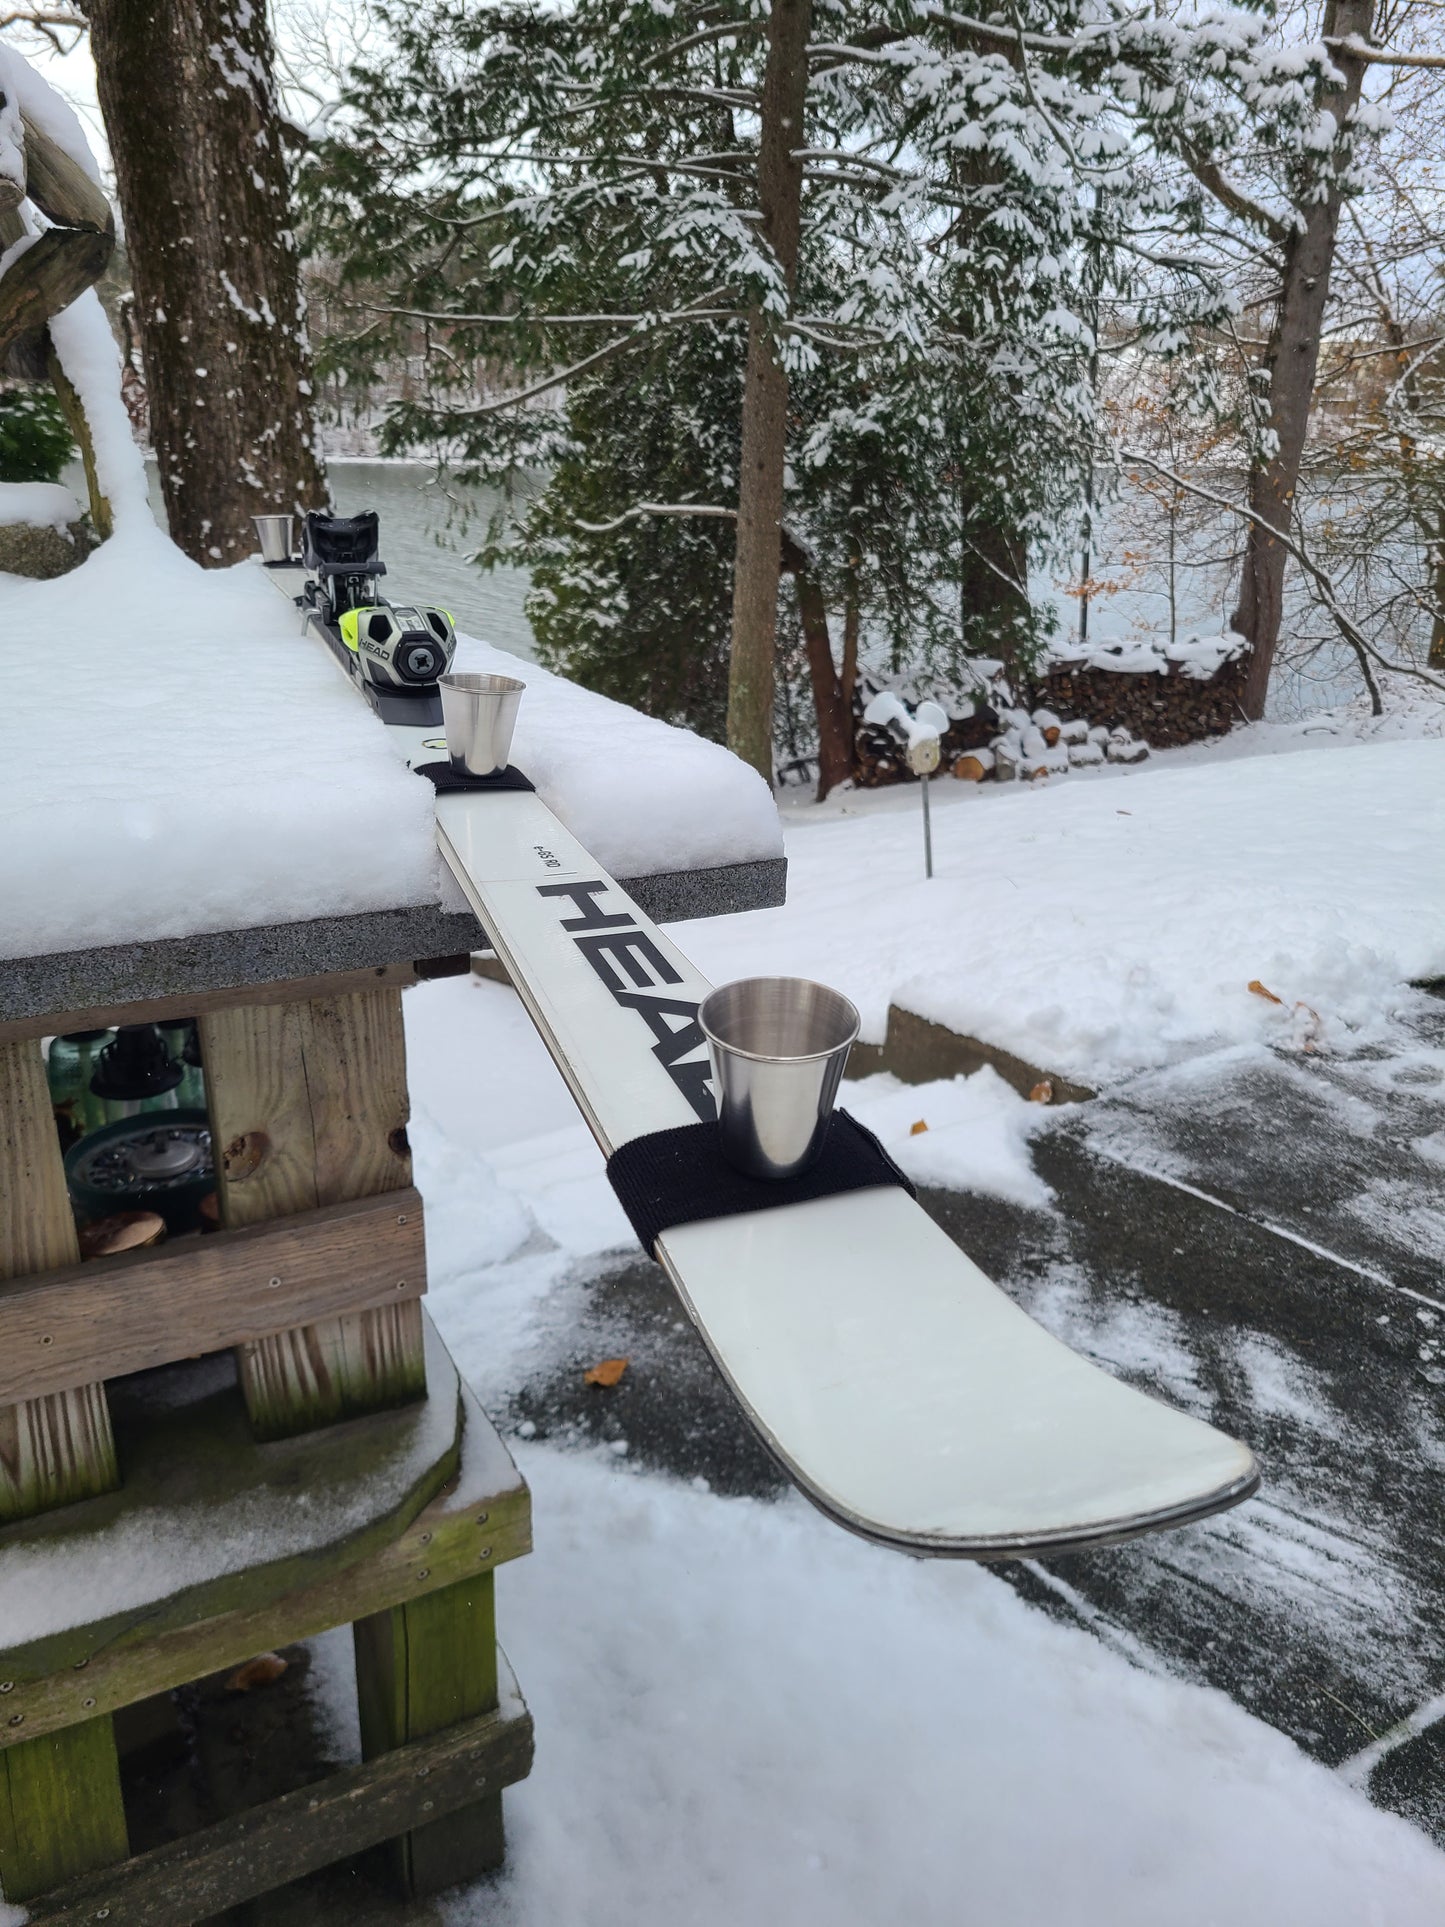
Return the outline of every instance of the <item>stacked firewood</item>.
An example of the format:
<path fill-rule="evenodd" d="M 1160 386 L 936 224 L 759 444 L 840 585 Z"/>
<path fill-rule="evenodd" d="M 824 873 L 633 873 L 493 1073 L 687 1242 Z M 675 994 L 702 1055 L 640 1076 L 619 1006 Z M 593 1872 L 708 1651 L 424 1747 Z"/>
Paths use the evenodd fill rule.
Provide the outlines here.
<path fill-rule="evenodd" d="M 1122 727 L 1110 728 L 1079 718 L 1065 722 L 1052 711 L 1041 707 L 1031 712 L 1006 707 L 999 712 L 1000 731 L 988 745 L 959 755 L 952 765 L 952 775 L 962 780 L 1031 781 L 1102 763 L 1134 763 L 1148 756 L 1148 745 Z"/>

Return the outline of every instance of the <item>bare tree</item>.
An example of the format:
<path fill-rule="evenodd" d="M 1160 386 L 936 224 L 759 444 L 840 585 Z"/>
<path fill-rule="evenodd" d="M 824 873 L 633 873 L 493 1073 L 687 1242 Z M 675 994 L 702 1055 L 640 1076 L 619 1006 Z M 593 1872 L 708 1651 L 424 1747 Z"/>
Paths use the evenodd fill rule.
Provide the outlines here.
<path fill-rule="evenodd" d="M 1319 357 L 1321 336 L 1343 204 L 1342 189 L 1336 171 L 1322 190 L 1314 187 L 1289 224 L 1271 223 L 1282 252 L 1279 294 L 1263 366 L 1268 378 L 1268 436 L 1251 469 L 1248 497 L 1249 521 L 1239 599 L 1232 626 L 1251 643 L 1251 654 L 1241 702 L 1249 718 L 1262 717 L 1280 633 L 1288 549 L 1284 541 L 1292 522 Z M 1358 108 L 1367 61 L 1347 48 L 1350 41 L 1368 39 L 1375 0 L 1327 0 L 1324 27 L 1343 84 L 1322 83 L 1320 106 L 1335 122 L 1337 142 Z"/>

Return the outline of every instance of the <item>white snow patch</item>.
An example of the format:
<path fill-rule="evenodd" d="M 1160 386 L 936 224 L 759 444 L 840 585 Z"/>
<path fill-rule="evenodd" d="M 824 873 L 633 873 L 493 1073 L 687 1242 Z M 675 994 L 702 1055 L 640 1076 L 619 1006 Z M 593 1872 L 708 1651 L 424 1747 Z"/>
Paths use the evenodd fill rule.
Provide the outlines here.
<path fill-rule="evenodd" d="M 0 526 L 27 526 L 65 530 L 82 516 L 80 505 L 70 490 L 58 484 L 29 482 L 25 483 L 0 483 Z"/>
<path fill-rule="evenodd" d="M 50 322 L 50 331 L 61 365 L 82 402 L 93 445 L 98 483 L 111 507 L 116 535 L 138 534 L 144 539 L 154 531 L 142 453 L 137 445 L 120 392 L 120 355 L 95 289 L 89 289 Z M 113 619 L 115 612 L 97 608 L 93 614 L 98 622 Z"/>
<path fill-rule="evenodd" d="M 460 637 L 456 668 L 518 676 L 526 683 L 514 738 L 513 761 L 536 783 L 539 794 L 615 876 L 628 877 L 653 872 L 698 869 L 781 856 L 783 837 L 771 791 L 760 776 L 723 747 L 609 700 L 476 638 Z"/>
<path fill-rule="evenodd" d="M 454 1414 L 443 1397 L 415 1407 L 407 1428 L 395 1432 L 387 1456 L 378 1455 L 366 1486 L 353 1477 L 339 1477 L 335 1452 L 302 1492 L 281 1482 L 165 1507 L 131 1507 L 104 1525 L 67 1535 L 62 1520 L 55 1534 L 5 1544 L 0 1559 L 0 1625 L 14 1646 L 164 1600 L 188 1588 L 255 1565 L 324 1549 L 399 1505 L 444 1452 L 454 1432 Z M 438 1354 L 428 1361 L 433 1372 L 443 1362 Z M 209 1372 L 212 1360 L 192 1371 Z"/>
<path fill-rule="evenodd" d="M 1231 1337 L 1231 1356 L 1247 1379 L 1252 1410 L 1286 1419 L 1316 1433 L 1338 1425 L 1337 1409 L 1322 1379 L 1286 1348 L 1256 1331 L 1239 1330 Z"/>
<path fill-rule="evenodd" d="M 887 1073 L 872 1076 L 846 1086 L 843 1102 L 878 1138 L 915 1183 L 990 1194 L 1023 1206 L 1047 1206 L 1052 1193 L 1034 1171 L 1027 1152 L 1028 1137 L 1047 1115 L 1045 1107 L 1026 1102 L 988 1065 L 971 1075 L 907 1086 Z M 913 1127 L 920 1122 L 927 1128 L 915 1134 Z"/>
<path fill-rule="evenodd" d="M 380 728 L 320 648 L 297 637 L 278 596 L 257 570 L 204 573 L 156 530 L 148 517 L 102 545 L 81 567 L 51 582 L 0 582 L 0 671 L 7 697 L 0 714 L 0 956 L 38 954 L 436 901 L 438 888 L 431 791 L 391 756 Z"/>

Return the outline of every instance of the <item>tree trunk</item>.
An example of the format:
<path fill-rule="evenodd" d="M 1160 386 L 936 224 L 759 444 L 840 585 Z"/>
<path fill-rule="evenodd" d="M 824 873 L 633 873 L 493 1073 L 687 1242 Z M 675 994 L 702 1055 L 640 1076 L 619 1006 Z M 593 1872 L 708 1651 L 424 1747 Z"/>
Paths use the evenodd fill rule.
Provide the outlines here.
<path fill-rule="evenodd" d="M 851 709 L 851 690 L 846 694 L 833 657 L 824 594 L 802 548 L 783 530 L 781 538 L 781 564 L 784 571 L 792 573 L 796 584 L 819 743 L 819 776 L 815 800 L 822 802 L 833 788 L 852 778 L 854 767 L 854 733 Z"/>
<path fill-rule="evenodd" d="M 254 551 L 251 514 L 323 507 L 328 491 L 315 439 L 310 363 L 273 74 L 273 48 L 264 5 L 257 0 L 86 0 L 101 104 L 112 151 L 139 318 L 151 427 L 173 539 L 203 567 L 230 564 Z"/>
<path fill-rule="evenodd" d="M 999 657 L 1012 680 L 1030 665 L 1021 660 L 1021 646 L 1031 631 L 1027 547 L 1003 503 L 980 500 L 974 466 L 966 458 L 960 465 L 959 505 L 961 544 L 959 571 L 960 642 L 972 653 Z M 949 179 L 962 201 L 952 217 L 951 235 L 967 234 L 975 242 L 990 220 L 991 191 L 1001 189 L 1006 173 L 997 156 L 986 149 L 958 147 L 949 158 Z M 980 57 L 1002 57 L 1017 71 L 1023 71 L 1024 57 L 1020 47 L 1007 47 L 954 21 L 944 29 L 948 44 L 956 51 L 969 50 Z M 964 327 L 978 326 L 978 316 L 965 309 Z M 994 465 L 987 455 L 975 455 L 976 466 Z"/>
<path fill-rule="evenodd" d="M 774 664 L 789 383 L 778 354 L 774 321 L 756 309 L 751 313 L 742 416 L 742 443 L 732 625 L 727 734 L 729 747 L 773 782 L 772 736 L 774 697 Z M 758 173 L 763 233 L 780 265 L 790 296 L 797 272 L 801 213 L 802 163 L 793 157 L 803 138 L 811 0 L 772 0 L 761 108 L 761 132 Z"/>
<path fill-rule="evenodd" d="M 1445 668 L 1445 505 L 1441 501 L 1433 463 L 1422 463 L 1418 437 L 1413 429 L 1400 428 L 1397 439 L 1405 495 L 1425 545 L 1426 589 L 1433 611 L 1427 662 L 1433 668 Z M 1428 420 L 1431 408 L 1422 390 L 1414 351 L 1393 308 L 1369 238 L 1360 235 L 1373 284 L 1383 332 L 1395 355 L 1400 388 L 1417 424 Z"/>
<path fill-rule="evenodd" d="M 960 566 L 960 606 L 966 635 L 975 652 L 999 657 L 1012 678 L 1021 670 L 1020 644 L 1027 627 L 1030 608 L 1027 591 L 1027 557 L 1018 533 L 998 523 L 978 522 L 966 533 Z"/>
<path fill-rule="evenodd" d="M 1287 532 L 1292 518 L 1317 368 L 1321 331 L 1343 200 L 1334 184 L 1326 194 L 1296 211 L 1298 223 L 1285 242 L 1281 292 L 1265 363 L 1269 376 L 1270 427 L 1277 443 L 1269 457 L 1256 462 L 1250 477 L 1249 506 L 1253 515 L 1247 537 L 1239 602 L 1231 626 L 1251 644 L 1241 701 L 1245 716 L 1254 721 L 1262 717 L 1280 632 L 1287 553 L 1274 534 Z M 1346 80 L 1343 89 L 1322 93 L 1320 104 L 1341 127 L 1359 101 L 1365 64 L 1334 45 L 1331 58 Z M 1327 39 L 1368 38 L 1375 0 L 1328 0 L 1322 32 Z"/>
<path fill-rule="evenodd" d="M 1428 655 L 1429 667 L 1436 669 L 1445 669 L 1445 510 L 1437 511 L 1435 534 L 1428 553 L 1428 563 L 1434 600 L 1434 611 Z"/>

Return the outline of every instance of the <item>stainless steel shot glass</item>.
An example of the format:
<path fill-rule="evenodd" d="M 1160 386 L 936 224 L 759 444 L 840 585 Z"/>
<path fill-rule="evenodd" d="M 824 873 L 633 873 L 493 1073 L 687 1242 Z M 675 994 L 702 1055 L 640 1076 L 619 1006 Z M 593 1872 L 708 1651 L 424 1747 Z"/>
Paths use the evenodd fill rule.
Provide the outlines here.
<path fill-rule="evenodd" d="M 442 675 L 439 684 L 449 756 L 452 769 L 474 776 L 488 776 L 507 768 L 520 699 L 526 684 L 504 675 L 467 673 Z"/>
<path fill-rule="evenodd" d="M 708 1041 L 719 1102 L 719 1125 L 724 1156 L 739 1170 L 754 1177 L 780 1181 L 805 1171 L 821 1150 L 850 1049 L 859 1029 L 859 1013 L 848 999 L 824 985 L 798 978 L 753 978 L 717 987 L 701 1004 L 697 1019 Z"/>
<path fill-rule="evenodd" d="M 267 565 L 291 561 L 294 554 L 294 516 L 287 514 L 270 514 L 251 517 L 263 560 Z"/>

